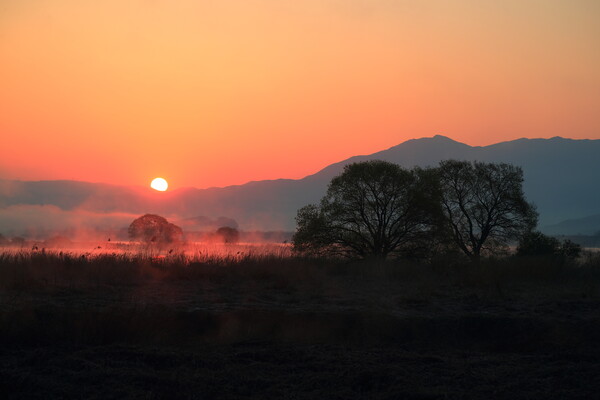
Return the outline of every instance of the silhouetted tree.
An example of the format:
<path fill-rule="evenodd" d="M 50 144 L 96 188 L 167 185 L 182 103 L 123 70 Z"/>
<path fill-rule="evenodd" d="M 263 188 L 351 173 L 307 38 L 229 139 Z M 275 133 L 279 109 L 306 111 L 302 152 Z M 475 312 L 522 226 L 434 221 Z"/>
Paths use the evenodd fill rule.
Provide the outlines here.
<path fill-rule="evenodd" d="M 183 234 L 181 228 L 169 222 L 163 217 L 152 214 L 146 214 L 132 221 L 128 229 L 128 234 L 131 239 L 135 240 L 139 240 L 147 244 L 172 244 L 180 242 L 182 240 Z"/>
<path fill-rule="evenodd" d="M 431 171 L 418 169 L 406 170 L 395 164 L 383 161 L 368 161 L 345 166 L 343 173 L 330 182 L 326 195 L 318 205 L 309 205 L 300 209 L 297 214 L 297 230 L 292 239 L 295 251 L 328 254 L 340 254 L 351 257 L 365 258 L 370 257 L 385 258 L 390 255 L 396 255 L 413 251 L 431 238 L 439 208 L 438 192 L 433 181 L 435 176 Z"/>
<path fill-rule="evenodd" d="M 532 231 L 522 236 L 518 245 L 516 254 L 519 256 L 542 256 L 559 258 L 564 261 L 566 259 L 573 259 L 579 257 L 581 250 L 581 246 L 567 239 L 561 243 L 558 239 L 544 234 L 538 231 Z"/>
<path fill-rule="evenodd" d="M 218 228 L 216 232 L 216 236 L 225 243 L 230 244 L 234 244 L 238 242 L 239 240 L 239 233 L 237 229 L 228 226 L 225 226 Z"/>
<path fill-rule="evenodd" d="M 574 242 L 568 239 L 564 239 L 561 245 L 561 252 L 564 257 L 573 259 L 579 257 L 581 253 L 582 249 L 581 245 Z"/>
<path fill-rule="evenodd" d="M 471 260 L 478 262 L 482 254 L 495 252 L 506 247 L 509 242 L 517 239 L 533 229 L 537 223 L 537 213 L 534 206 L 526 201 L 522 188 L 523 173 L 521 168 L 505 163 L 486 163 L 449 160 L 441 162 L 438 169 L 442 196 L 442 206 L 449 231 L 454 242 Z"/>
<path fill-rule="evenodd" d="M 534 231 L 526 233 L 522 236 L 517 247 L 516 255 L 521 256 L 545 256 L 558 254 L 560 249 L 560 243 L 558 239 L 544 234 L 538 231 Z"/>

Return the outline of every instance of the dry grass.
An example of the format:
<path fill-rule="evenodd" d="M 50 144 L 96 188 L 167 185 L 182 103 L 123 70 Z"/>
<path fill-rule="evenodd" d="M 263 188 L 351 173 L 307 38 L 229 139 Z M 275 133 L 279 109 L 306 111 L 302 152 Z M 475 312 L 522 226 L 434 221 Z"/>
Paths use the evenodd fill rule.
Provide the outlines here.
<path fill-rule="evenodd" d="M 26 289 L 48 287 L 82 288 L 106 285 L 112 286 L 143 285 L 164 281 L 211 281 L 244 282 L 260 280 L 285 281 L 288 285 L 301 287 L 353 281 L 368 284 L 377 283 L 385 286 L 389 283 L 441 290 L 456 286 L 462 290 L 484 291 L 494 288 L 510 294 L 521 287 L 565 291 L 577 295 L 597 297 L 600 278 L 600 253 L 586 253 L 577 262 L 548 258 L 520 258 L 514 257 L 487 261 L 477 266 L 466 263 L 419 263 L 401 260 L 382 262 L 357 261 L 353 262 L 337 259 L 325 259 L 294 256 L 287 245 L 198 245 L 184 249 L 154 251 L 143 248 L 119 248 L 117 252 L 106 249 L 101 251 L 9 250 L 0 253 L 0 289 Z"/>
<path fill-rule="evenodd" d="M 284 247 L 201 247 L 192 251 L 156 254 L 128 249 L 116 252 L 9 251 L 0 255 L 0 389 L 16 398 L 31 397 L 121 397 L 166 398 L 176 390 L 186 398 L 314 398 L 550 398 L 583 398 L 597 392 L 589 380 L 600 372 L 600 315 L 600 254 L 588 254 L 576 263 L 553 259 L 516 259 L 490 260 L 478 266 L 458 263 L 353 262 L 295 257 Z M 111 380 L 111 389 L 93 382 Z M 558 380 L 560 386 L 547 385 Z"/>

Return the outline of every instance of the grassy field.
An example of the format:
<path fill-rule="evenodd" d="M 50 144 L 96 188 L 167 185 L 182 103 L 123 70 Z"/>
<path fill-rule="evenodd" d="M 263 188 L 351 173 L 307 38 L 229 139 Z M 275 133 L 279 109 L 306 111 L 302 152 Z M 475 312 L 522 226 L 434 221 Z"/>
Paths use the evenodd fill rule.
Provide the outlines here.
<path fill-rule="evenodd" d="M 593 398 L 600 388 L 600 254 L 588 254 L 576 261 L 507 258 L 476 266 L 440 260 L 426 264 L 392 261 L 384 263 L 354 262 L 293 257 L 286 247 L 229 247 L 225 250 L 205 248 L 182 253 L 114 252 L 6 251 L 0 255 L 0 388 L 3 398 L 196 398 L 252 399 L 273 398 L 457 399 L 464 398 Z"/>

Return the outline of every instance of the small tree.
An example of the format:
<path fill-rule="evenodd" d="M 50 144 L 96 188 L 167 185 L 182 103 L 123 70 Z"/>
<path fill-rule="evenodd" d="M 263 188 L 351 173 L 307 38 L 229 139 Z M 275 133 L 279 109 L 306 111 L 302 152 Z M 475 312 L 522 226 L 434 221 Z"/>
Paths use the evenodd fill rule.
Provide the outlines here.
<path fill-rule="evenodd" d="M 342 174 L 332 179 L 325 196 L 318 205 L 309 205 L 300 209 L 296 217 L 297 230 L 293 238 L 294 249 L 303 252 L 334 254 L 340 254 L 350 257 L 363 258 L 372 257 L 381 258 L 413 251 L 431 237 L 439 208 L 438 195 L 431 171 L 417 169 L 406 170 L 395 164 L 383 161 L 368 161 L 347 165 Z"/>
<path fill-rule="evenodd" d="M 518 244 L 516 254 L 519 256 L 549 256 L 558 254 L 560 249 L 560 243 L 558 239 L 544 234 L 538 231 L 533 231 L 523 235 Z"/>
<path fill-rule="evenodd" d="M 581 254 L 582 249 L 581 245 L 572 241 L 568 239 L 564 239 L 561 245 L 561 252 L 563 256 L 567 258 L 572 259 L 578 258 Z"/>
<path fill-rule="evenodd" d="M 296 218 L 297 229 L 292 238 L 293 249 L 300 253 L 315 255 L 325 255 L 332 245 L 331 230 L 327 222 L 325 214 L 318 205 L 311 204 L 303 207 L 298 210 Z"/>
<path fill-rule="evenodd" d="M 237 229 L 227 226 L 222 227 L 218 228 L 215 234 L 223 243 L 230 244 L 236 244 L 239 240 L 239 232 Z"/>
<path fill-rule="evenodd" d="M 152 214 L 146 214 L 132 221 L 128 229 L 128 234 L 131 239 L 138 240 L 147 244 L 155 244 L 159 245 L 170 244 L 175 244 L 181 242 L 183 235 L 181 228 L 169 222 L 163 217 Z"/>
<path fill-rule="evenodd" d="M 505 248 L 510 241 L 515 240 L 533 229 L 537 223 L 537 213 L 533 205 L 527 202 L 522 189 L 523 173 L 521 168 L 503 163 L 498 164 L 449 160 L 441 162 L 438 169 L 442 196 L 442 204 L 446 222 L 454 242 L 471 260 L 478 262 L 483 253 L 493 253 Z"/>
<path fill-rule="evenodd" d="M 581 246 L 565 238 L 562 243 L 557 239 L 537 231 L 524 234 L 519 243 L 516 254 L 519 256 L 544 256 L 557 257 L 563 260 L 568 259 L 574 259 L 580 256 L 581 250 Z"/>

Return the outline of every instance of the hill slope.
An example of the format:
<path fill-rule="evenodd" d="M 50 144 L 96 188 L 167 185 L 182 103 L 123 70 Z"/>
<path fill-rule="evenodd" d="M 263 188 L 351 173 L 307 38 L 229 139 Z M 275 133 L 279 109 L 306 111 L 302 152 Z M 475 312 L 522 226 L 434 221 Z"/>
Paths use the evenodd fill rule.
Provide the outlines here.
<path fill-rule="evenodd" d="M 101 215 L 138 215 L 148 212 L 157 213 L 177 219 L 204 216 L 214 218 L 225 216 L 235 219 L 242 229 L 289 230 L 294 229 L 294 217 L 297 209 L 322 197 L 331 178 L 340 173 L 345 165 L 354 162 L 376 159 L 391 161 L 407 167 L 418 166 L 432 166 L 445 159 L 477 160 L 489 162 L 508 162 L 523 167 L 525 175 L 525 193 L 538 207 L 541 226 L 556 224 L 564 220 L 581 218 L 600 213 L 600 187 L 597 183 L 600 169 L 600 140 L 574 140 L 557 137 L 549 139 L 522 139 L 481 147 L 470 146 L 442 136 L 410 140 L 388 149 L 373 154 L 353 157 L 328 166 L 314 174 L 298 180 L 285 179 L 250 182 L 243 185 L 204 189 L 187 188 L 161 193 L 140 187 L 126 187 L 94 183 L 67 181 L 44 181 L 38 182 L 0 181 L 0 231 L 9 229 L 6 215 L 12 215 L 11 224 L 16 224 L 14 214 L 31 207 L 41 210 L 51 209 L 54 213 L 90 213 Z"/>

